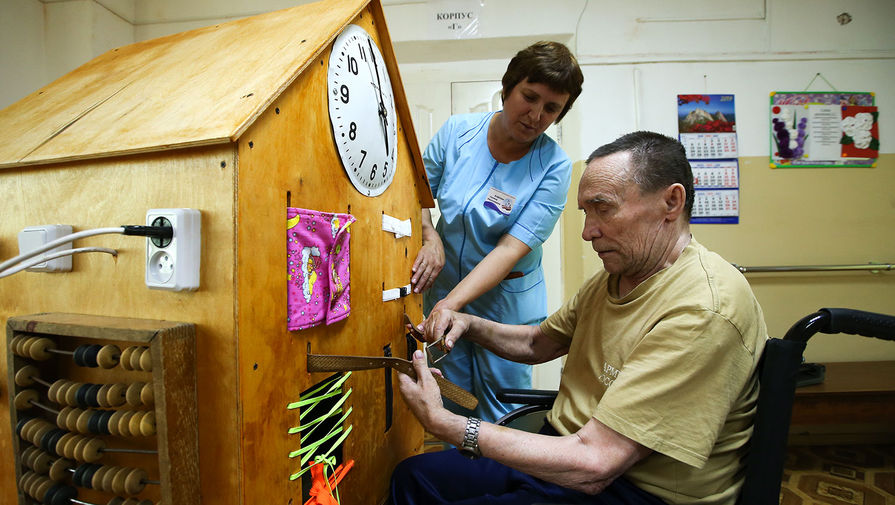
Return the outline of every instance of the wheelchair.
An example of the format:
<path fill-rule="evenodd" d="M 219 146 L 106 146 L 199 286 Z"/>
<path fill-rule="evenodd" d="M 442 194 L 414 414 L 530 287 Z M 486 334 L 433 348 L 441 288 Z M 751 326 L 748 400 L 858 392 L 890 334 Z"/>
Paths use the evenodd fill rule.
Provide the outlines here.
<path fill-rule="evenodd" d="M 779 500 L 793 401 L 805 348 L 809 339 L 817 333 L 834 334 L 844 333 L 895 341 L 895 316 L 842 308 L 823 308 L 797 321 L 782 338 L 769 338 L 759 363 L 759 394 L 753 432 L 746 461 L 745 480 L 738 501 L 739 505 L 776 504 Z M 557 391 L 506 389 L 498 393 L 498 399 L 506 403 L 524 404 L 497 420 L 497 424 L 536 433 L 543 424 L 546 411 L 550 409 L 556 396 Z"/>

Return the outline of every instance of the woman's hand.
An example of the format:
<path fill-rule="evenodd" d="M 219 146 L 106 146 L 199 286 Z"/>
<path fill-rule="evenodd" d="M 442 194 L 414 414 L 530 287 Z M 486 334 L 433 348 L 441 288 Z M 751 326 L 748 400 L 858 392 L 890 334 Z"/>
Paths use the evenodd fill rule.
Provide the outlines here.
<path fill-rule="evenodd" d="M 444 266 L 445 260 L 444 247 L 440 237 L 431 224 L 429 219 L 428 224 L 426 219 L 428 209 L 424 209 L 423 230 L 423 243 L 412 267 L 412 274 L 411 283 L 414 293 L 420 293 L 430 288 L 441 271 Z"/>

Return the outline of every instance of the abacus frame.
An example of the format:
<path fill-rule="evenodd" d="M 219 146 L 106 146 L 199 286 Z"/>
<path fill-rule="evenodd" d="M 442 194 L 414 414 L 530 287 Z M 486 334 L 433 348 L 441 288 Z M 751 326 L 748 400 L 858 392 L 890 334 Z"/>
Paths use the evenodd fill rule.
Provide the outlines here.
<path fill-rule="evenodd" d="M 26 470 L 21 458 L 24 443 L 14 429 L 20 418 L 14 404 L 14 398 L 22 388 L 15 384 L 15 374 L 21 367 L 34 362 L 13 353 L 9 348 L 12 339 L 19 335 L 71 338 L 80 343 L 118 343 L 149 346 L 152 363 L 152 376 L 156 421 L 157 468 L 160 484 L 159 495 L 161 504 L 199 504 L 200 496 L 196 386 L 196 336 L 195 325 L 189 323 L 103 316 L 56 313 L 45 313 L 8 318 L 7 323 L 7 362 L 10 420 L 17 482 Z M 19 488 L 18 499 L 20 505 L 31 503 Z"/>

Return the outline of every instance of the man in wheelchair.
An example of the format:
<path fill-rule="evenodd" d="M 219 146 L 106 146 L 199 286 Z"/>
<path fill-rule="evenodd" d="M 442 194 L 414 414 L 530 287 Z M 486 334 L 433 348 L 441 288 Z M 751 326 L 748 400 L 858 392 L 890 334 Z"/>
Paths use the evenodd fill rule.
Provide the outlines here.
<path fill-rule="evenodd" d="M 442 337 L 449 350 L 459 338 L 469 339 L 508 359 L 535 365 L 567 354 L 557 398 L 539 435 L 455 415 L 443 407 L 438 388 L 420 351 L 412 359 L 418 380 L 399 374 L 400 393 L 427 431 L 459 449 L 418 455 L 401 462 L 393 474 L 389 501 L 394 504 L 477 503 L 714 504 L 734 504 L 742 482 L 743 460 L 750 437 L 758 390 L 756 371 L 767 334 L 761 309 L 744 277 L 729 263 L 691 238 L 689 220 L 694 198 L 692 172 L 680 142 L 652 132 L 634 132 L 601 147 L 590 156 L 579 186 L 578 205 L 586 214 L 582 238 L 591 244 L 604 265 L 563 307 L 538 326 L 504 325 L 445 309 L 428 318 L 423 333 L 427 343 Z"/>

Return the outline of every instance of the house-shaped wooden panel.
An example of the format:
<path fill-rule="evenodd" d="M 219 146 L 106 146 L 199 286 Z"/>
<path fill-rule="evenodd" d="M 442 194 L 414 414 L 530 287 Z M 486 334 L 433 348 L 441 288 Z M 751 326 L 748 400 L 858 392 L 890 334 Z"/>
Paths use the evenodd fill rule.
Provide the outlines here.
<path fill-rule="evenodd" d="M 146 466 L 150 481 L 160 477 L 159 466 L 195 467 L 193 483 L 166 475 L 160 484 L 149 484 L 136 496 L 158 502 L 223 504 L 300 503 L 304 491 L 301 479 L 289 480 L 299 469 L 299 458 L 289 456 L 303 445 L 289 429 L 301 425 L 298 409 L 287 408 L 304 391 L 328 377 L 329 373 L 309 373 L 305 362 L 309 347 L 313 353 L 405 357 L 413 347 L 404 334 L 403 314 L 421 320 L 421 296 L 412 294 L 383 302 L 383 291 L 409 285 L 411 265 L 420 246 L 420 210 L 433 204 L 382 9 L 378 0 L 327 0 L 125 46 L 102 55 L 0 112 L 0 259 L 19 254 L 15 236 L 27 226 L 62 223 L 71 225 L 75 231 L 144 223 L 147 210 L 187 208 L 201 211 L 200 287 L 194 291 L 151 290 L 145 285 L 146 239 L 112 234 L 81 239 L 76 245 L 115 248 L 119 255 L 81 254 L 74 257 L 72 272 L 22 272 L 0 280 L 0 320 L 38 314 L 85 315 L 87 320 L 123 318 L 190 323 L 195 326 L 195 433 L 168 433 L 176 442 L 195 443 L 195 461 L 148 461 L 134 455 L 127 463 Z M 398 138 L 395 178 L 381 196 L 367 197 L 351 185 L 336 149 L 328 111 L 327 74 L 330 50 L 336 37 L 351 23 L 363 27 L 380 49 L 394 89 Z M 378 503 L 385 497 L 390 471 L 399 460 L 422 450 L 423 431 L 401 399 L 390 371 L 354 371 L 343 387 L 352 391 L 343 408 L 353 410 L 342 426 L 353 428 L 341 446 L 341 459 L 356 462 L 339 486 L 343 505 Z M 287 331 L 287 207 L 351 214 L 350 314 L 346 319 L 297 331 Z M 0 351 L 0 364 L 10 379 L 0 392 L 11 408 L 0 413 L 0 502 L 11 503 L 23 498 L 16 481 L 26 471 L 15 452 L 28 444 L 16 437 L 14 398 L 21 388 L 12 381 L 14 357 L 8 343 Z M 382 230 L 383 215 L 411 221 L 412 235 L 401 236 Z M 105 504 L 114 493 L 79 488 L 79 500 Z M 132 383 L 130 372 L 119 368 L 107 371 L 106 382 Z M 175 425 L 176 407 L 169 405 L 167 415 Z M 72 369 L 73 381 L 91 378 Z"/>

